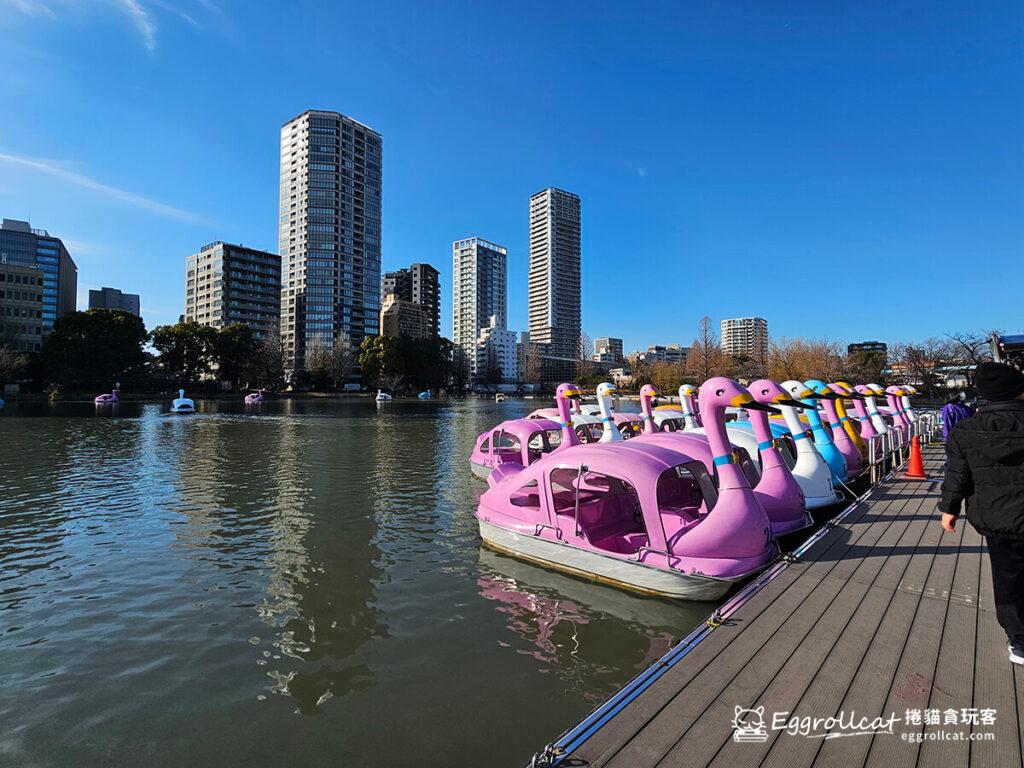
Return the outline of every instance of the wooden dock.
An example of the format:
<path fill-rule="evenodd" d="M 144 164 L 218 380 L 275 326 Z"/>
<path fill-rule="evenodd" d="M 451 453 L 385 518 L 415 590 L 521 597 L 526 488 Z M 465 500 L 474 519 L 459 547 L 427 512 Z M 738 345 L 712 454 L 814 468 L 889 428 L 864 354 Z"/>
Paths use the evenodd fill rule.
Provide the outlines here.
<path fill-rule="evenodd" d="M 548 755 L 552 765 L 641 767 L 648 766 L 782 766 L 977 766 L 1022 767 L 1024 672 L 1008 663 L 1005 636 L 996 622 L 985 542 L 964 519 L 955 535 L 942 531 L 936 506 L 939 484 L 891 479 L 884 482 L 806 550 L 742 597 L 734 610 L 726 606 L 722 625 L 699 630 L 584 722 L 564 735 Z M 888 731 L 854 735 L 858 728 L 819 722 L 796 734 L 773 727 L 774 713 L 789 713 L 788 717 L 829 718 L 845 712 L 850 720 L 898 717 Z M 925 450 L 926 469 L 933 478 L 941 478 L 943 459 L 940 445 Z M 736 707 L 765 711 L 740 714 L 747 730 L 734 739 Z"/>

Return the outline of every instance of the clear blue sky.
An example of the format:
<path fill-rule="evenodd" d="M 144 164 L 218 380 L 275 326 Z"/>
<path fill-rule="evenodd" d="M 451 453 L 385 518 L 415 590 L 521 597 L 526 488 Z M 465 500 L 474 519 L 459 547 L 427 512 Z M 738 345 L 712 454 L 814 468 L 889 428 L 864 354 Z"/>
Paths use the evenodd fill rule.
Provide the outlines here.
<path fill-rule="evenodd" d="M 1024 326 L 1024 4 L 1014 2 L 672 3 L 311 2 L 263 3 L 222 0 L 0 0 L 0 78 L 4 107 L 0 128 L 0 216 L 30 219 L 66 240 L 79 267 L 80 306 L 88 288 L 108 285 L 140 293 L 147 326 L 174 321 L 183 309 L 183 258 L 216 238 L 275 250 L 280 123 L 310 107 L 337 110 L 372 126 L 384 136 L 383 268 L 421 261 L 435 263 L 444 277 L 443 325 L 450 331 L 450 242 L 476 234 L 509 247 L 509 326 L 525 328 L 528 195 L 550 184 L 577 192 L 583 202 L 584 328 L 592 336 L 623 336 L 627 348 L 692 340 L 700 316 L 764 315 L 773 335 L 900 341 L 989 326 L 1019 332 Z"/>

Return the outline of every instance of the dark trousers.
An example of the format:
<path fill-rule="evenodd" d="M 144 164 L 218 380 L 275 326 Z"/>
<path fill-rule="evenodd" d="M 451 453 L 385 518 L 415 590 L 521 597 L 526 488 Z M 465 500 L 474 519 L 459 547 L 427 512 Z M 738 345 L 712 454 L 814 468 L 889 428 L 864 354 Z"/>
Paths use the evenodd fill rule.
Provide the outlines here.
<path fill-rule="evenodd" d="M 1024 650 L 1024 540 L 987 536 L 993 583 L 993 588 L 997 619 L 1007 634 L 1010 643 L 1018 650 Z"/>

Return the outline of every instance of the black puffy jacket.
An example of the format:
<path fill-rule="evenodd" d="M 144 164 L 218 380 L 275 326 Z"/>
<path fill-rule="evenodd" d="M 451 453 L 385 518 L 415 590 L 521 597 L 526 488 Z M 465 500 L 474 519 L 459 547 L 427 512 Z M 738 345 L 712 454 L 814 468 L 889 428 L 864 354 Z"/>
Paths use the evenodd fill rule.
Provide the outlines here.
<path fill-rule="evenodd" d="M 965 500 L 967 519 L 983 535 L 1024 539 L 1024 400 L 992 403 L 984 406 L 973 416 L 962 420 L 952 429 L 946 443 L 947 466 L 939 506 L 940 511 L 958 515 Z"/>

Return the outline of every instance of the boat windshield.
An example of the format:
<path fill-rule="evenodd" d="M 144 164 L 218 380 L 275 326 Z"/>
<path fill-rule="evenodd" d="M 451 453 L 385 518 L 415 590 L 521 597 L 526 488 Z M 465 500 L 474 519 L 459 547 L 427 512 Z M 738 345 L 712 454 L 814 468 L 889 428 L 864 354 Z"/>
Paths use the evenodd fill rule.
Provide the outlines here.
<path fill-rule="evenodd" d="M 662 473 L 657 483 L 657 498 L 659 509 L 663 512 L 685 513 L 692 515 L 698 514 L 702 506 L 707 510 L 711 509 L 717 500 L 717 492 L 713 482 L 702 462 L 692 461 L 677 466 Z"/>
<path fill-rule="evenodd" d="M 591 546 L 617 554 L 633 554 L 648 543 L 639 497 L 634 487 L 625 480 L 600 472 L 577 468 L 560 467 L 552 470 L 549 476 L 554 509 L 560 521 L 560 528 L 577 529 Z"/>
<path fill-rule="evenodd" d="M 561 434 L 560 430 L 546 430 L 535 434 L 529 439 L 527 445 L 530 455 L 531 462 L 535 460 L 545 453 L 551 452 L 561 444 Z"/>
<path fill-rule="evenodd" d="M 518 436 L 499 430 L 492 433 L 492 438 L 493 452 L 498 455 L 504 458 L 513 458 L 520 459 L 521 443 Z"/>

